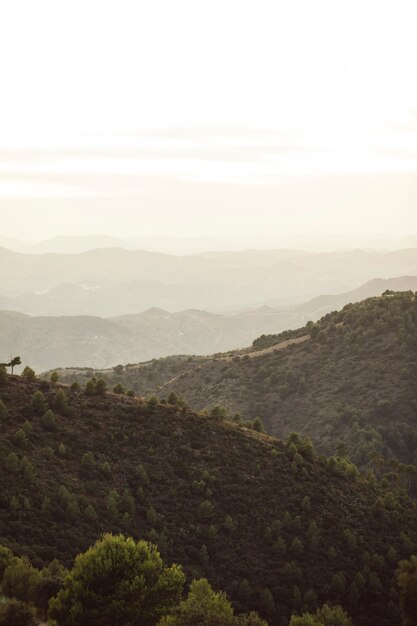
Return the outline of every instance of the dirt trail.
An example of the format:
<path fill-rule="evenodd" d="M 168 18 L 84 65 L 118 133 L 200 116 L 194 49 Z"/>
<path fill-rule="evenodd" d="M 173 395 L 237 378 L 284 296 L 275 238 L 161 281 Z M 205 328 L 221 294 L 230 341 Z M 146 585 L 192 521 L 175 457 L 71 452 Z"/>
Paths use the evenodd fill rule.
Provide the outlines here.
<path fill-rule="evenodd" d="M 275 351 L 284 349 L 291 345 L 301 344 L 311 339 L 311 336 L 308 334 L 303 336 L 290 339 L 286 340 L 264 349 L 254 352 L 247 353 L 243 355 L 238 355 L 241 358 L 247 356 L 252 359 Z M 178 380 L 181 374 L 172 378 L 161 385 L 159 389 L 161 390 L 165 388 L 170 386 Z M 237 355 L 233 355 L 231 356 L 217 357 L 216 360 L 224 362 L 231 362 Z"/>
<path fill-rule="evenodd" d="M 269 347 L 255 352 L 250 352 L 243 355 L 240 358 L 247 356 L 250 358 L 255 358 L 275 351 L 284 349 L 291 345 L 303 343 L 311 339 L 311 335 L 307 334 L 302 336 L 280 342 Z M 229 356 L 228 357 L 224 357 L 220 360 L 232 361 L 235 356 Z"/>

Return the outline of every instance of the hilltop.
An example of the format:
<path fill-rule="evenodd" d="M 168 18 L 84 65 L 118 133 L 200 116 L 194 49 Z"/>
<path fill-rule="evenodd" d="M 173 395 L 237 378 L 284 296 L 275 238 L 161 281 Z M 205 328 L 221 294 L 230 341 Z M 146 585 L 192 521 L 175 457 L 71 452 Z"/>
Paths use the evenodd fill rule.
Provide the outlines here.
<path fill-rule="evenodd" d="M 417 385 L 415 374 L 417 366 L 417 301 L 413 291 L 376 297 L 348 305 L 321 318 L 319 322 L 294 330 L 259 337 L 249 349 L 229 354 L 219 354 L 212 357 L 178 357 L 156 360 L 141 365 L 121 367 L 101 373 L 112 383 L 120 381 L 144 395 L 154 393 L 159 397 L 167 397 L 172 390 L 181 396 L 196 410 L 222 405 L 232 414 L 239 412 L 244 419 L 262 418 L 267 432 L 284 438 L 294 431 L 310 437 L 321 452 L 331 454 L 340 446 L 359 466 L 367 466 L 371 459 L 379 458 L 387 462 L 393 459 L 405 464 L 417 464 L 417 431 L 416 427 Z M 60 371 L 63 380 L 84 379 L 92 376 L 94 371 Z"/>
<path fill-rule="evenodd" d="M 66 565 L 104 531 L 121 532 L 157 542 L 165 561 L 182 563 L 189 578 L 206 576 L 215 587 L 226 590 L 239 610 L 259 609 L 272 625 L 286 626 L 290 613 L 313 608 L 324 600 L 335 600 L 347 607 L 357 626 L 393 626 L 400 623 L 393 575 L 398 559 L 408 557 L 416 547 L 417 509 L 401 489 L 361 477 L 354 466 L 342 458 L 319 458 L 309 442 L 293 435 L 287 443 L 231 422 L 221 421 L 175 406 L 110 394 L 88 396 L 82 391 L 14 376 L 3 377 L 0 393 L 2 400 L 0 443 L 0 544 L 10 547 L 15 553 L 28 555 L 37 566 L 58 556 Z"/>

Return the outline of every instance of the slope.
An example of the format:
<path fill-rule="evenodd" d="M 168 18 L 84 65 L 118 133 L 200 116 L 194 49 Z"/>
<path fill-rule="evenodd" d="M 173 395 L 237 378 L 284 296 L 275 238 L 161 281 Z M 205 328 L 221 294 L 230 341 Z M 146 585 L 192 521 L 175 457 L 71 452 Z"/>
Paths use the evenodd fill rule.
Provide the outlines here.
<path fill-rule="evenodd" d="M 221 404 L 232 414 L 238 411 L 245 418 L 262 417 L 268 433 L 284 437 L 294 431 L 310 436 L 321 451 L 332 454 L 340 444 L 357 464 L 365 467 L 374 456 L 388 462 L 393 459 L 405 464 L 417 464 L 417 383 L 415 375 L 417 364 L 417 301 L 412 291 L 377 297 L 347 305 L 341 311 L 327 314 L 317 324 L 278 334 L 258 337 L 250 350 L 207 358 L 169 358 L 105 373 L 111 382 L 121 381 L 144 395 L 155 393 L 160 397 L 167 397 L 171 391 L 177 392 L 196 410 Z M 91 372 L 63 372 L 62 380 L 72 380 L 76 377 L 91 376 Z M 311 336 L 311 340 L 286 344 L 286 339 Z"/>
<path fill-rule="evenodd" d="M 106 394 L 92 397 L 65 388 L 8 376 L 1 385 L 1 396 L 8 412 L 3 411 L 0 438 L 0 543 L 29 556 L 36 565 L 57 556 L 67 563 L 104 531 L 122 532 L 156 541 L 165 559 L 183 563 L 189 577 L 206 576 L 216 587 L 226 589 L 239 608 L 259 608 L 272 625 L 286 625 L 291 612 L 311 608 L 328 599 L 340 602 L 352 613 L 356 626 L 393 626 L 399 623 L 393 575 L 397 560 L 408 555 L 416 548 L 417 508 L 400 490 L 365 480 L 348 461 L 317 457 L 310 443 L 295 437 L 285 443 L 228 422 L 220 422 L 176 407 Z M 49 405 L 55 414 L 43 414 Z"/>

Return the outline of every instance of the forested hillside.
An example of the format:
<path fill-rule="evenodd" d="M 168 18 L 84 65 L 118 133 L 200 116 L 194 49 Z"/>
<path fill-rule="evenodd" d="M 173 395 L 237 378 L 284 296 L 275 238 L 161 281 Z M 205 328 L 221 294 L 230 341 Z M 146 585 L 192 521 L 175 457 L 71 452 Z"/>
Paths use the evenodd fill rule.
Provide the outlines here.
<path fill-rule="evenodd" d="M 210 358 L 176 357 L 154 361 L 137 366 L 118 367 L 108 372 L 100 372 L 113 384 L 120 381 L 140 394 L 155 394 L 162 399 L 174 391 L 185 399 L 192 408 L 200 410 L 222 404 L 231 416 L 238 411 L 245 420 L 260 416 L 268 432 L 284 438 L 294 431 L 310 436 L 320 451 L 331 454 L 338 449 L 362 467 L 370 465 L 375 469 L 394 460 L 406 466 L 417 462 L 417 300 L 413 292 L 388 293 L 384 295 L 347 305 L 340 311 L 327 314 L 316 324 L 311 323 L 297 330 L 259 337 L 248 350 Z M 61 371 L 62 380 L 84 379 L 92 376 L 92 371 Z"/>
<path fill-rule="evenodd" d="M 68 567 L 74 556 L 96 540 L 103 531 L 120 532 L 156 542 L 166 563 L 182 563 L 188 578 L 206 576 L 215 588 L 227 591 L 239 611 L 258 609 L 271 625 L 286 625 L 291 614 L 314 609 L 327 600 L 340 602 L 352 616 L 355 626 L 392 626 L 400 623 L 394 574 L 399 558 L 409 557 L 416 547 L 417 505 L 390 481 L 376 482 L 374 476 L 367 480 L 345 458 L 319 458 L 308 440 L 292 435 L 288 441 L 281 441 L 234 423 L 204 416 L 181 407 L 106 393 L 101 386 L 85 391 L 37 381 L 26 371 L 26 378 L 1 374 L 0 491 L 0 543 L 28 556 L 37 567 L 57 556 Z"/>

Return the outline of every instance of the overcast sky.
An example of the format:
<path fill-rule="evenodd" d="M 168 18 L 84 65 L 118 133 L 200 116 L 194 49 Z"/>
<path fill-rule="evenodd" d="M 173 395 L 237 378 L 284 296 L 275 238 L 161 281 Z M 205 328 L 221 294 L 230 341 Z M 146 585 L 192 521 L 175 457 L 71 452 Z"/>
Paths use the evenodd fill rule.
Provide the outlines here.
<path fill-rule="evenodd" d="M 114 235 L 226 236 L 253 233 L 371 233 L 399 236 L 417 232 L 417 3 L 413 0 L 131 0 L 2 0 L 0 7 L 0 234 L 32 240 L 63 234 L 107 233 Z"/>

